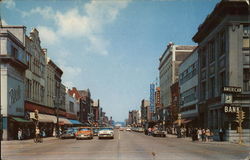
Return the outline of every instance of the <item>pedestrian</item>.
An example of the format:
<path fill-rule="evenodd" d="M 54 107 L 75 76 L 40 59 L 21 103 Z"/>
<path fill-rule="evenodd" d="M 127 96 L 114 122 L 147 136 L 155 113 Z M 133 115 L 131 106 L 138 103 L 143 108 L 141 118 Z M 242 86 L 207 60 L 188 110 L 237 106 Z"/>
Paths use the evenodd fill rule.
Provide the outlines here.
<path fill-rule="evenodd" d="M 202 142 L 205 142 L 206 138 L 205 140 L 205 129 L 202 129 Z"/>
<path fill-rule="evenodd" d="M 40 131 L 38 127 L 36 127 L 35 134 L 35 135 L 37 142 L 40 137 Z"/>
<path fill-rule="evenodd" d="M 152 130 L 149 126 L 148 131 L 148 135 L 151 136 L 151 132 Z"/>
<path fill-rule="evenodd" d="M 30 129 L 28 127 L 27 132 L 27 137 L 29 140 L 30 136 Z"/>
<path fill-rule="evenodd" d="M 22 129 L 20 127 L 18 130 L 18 140 L 22 140 Z"/>
<path fill-rule="evenodd" d="M 223 131 L 221 127 L 219 130 L 219 135 L 220 141 L 223 141 Z"/>
<path fill-rule="evenodd" d="M 205 132 L 206 140 L 206 142 L 210 141 L 210 129 L 208 127 Z"/>
<path fill-rule="evenodd" d="M 198 140 L 198 141 L 202 141 L 202 131 L 200 127 L 197 132 Z"/>

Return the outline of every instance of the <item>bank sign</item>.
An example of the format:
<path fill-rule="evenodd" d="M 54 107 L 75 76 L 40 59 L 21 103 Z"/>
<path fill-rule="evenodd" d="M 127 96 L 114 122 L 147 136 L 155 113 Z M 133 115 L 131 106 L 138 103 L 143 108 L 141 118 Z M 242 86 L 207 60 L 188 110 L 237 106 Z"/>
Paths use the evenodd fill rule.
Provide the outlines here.
<path fill-rule="evenodd" d="M 225 105 L 224 108 L 224 112 L 227 113 L 236 113 L 240 111 L 240 107 L 238 106 Z"/>

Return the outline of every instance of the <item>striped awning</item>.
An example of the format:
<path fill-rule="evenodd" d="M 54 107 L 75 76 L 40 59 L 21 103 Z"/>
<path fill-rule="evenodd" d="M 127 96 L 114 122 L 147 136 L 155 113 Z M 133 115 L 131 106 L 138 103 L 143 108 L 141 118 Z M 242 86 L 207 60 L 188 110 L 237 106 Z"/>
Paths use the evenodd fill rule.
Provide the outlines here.
<path fill-rule="evenodd" d="M 57 117 L 53 115 L 41 114 L 39 112 L 38 117 L 39 122 L 48 123 L 55 123 L 56 125 L 57 121 Z M 66 118 L 60 117 L 58 119 L 60 125 L 70 124 L 74 124 L 70 122 L 71 121 Z M 34 112 L 30 112 L 30 118 L 35 119 L 35 115 Z"/>
<path fill-rule="evenodd" d="M 83 124 L 77 120 L 73 120 L 69 119 L 69 121 L 73 124 L 81 124 L 79 125 Z"/>
<path fill-rule="evenodd" d="M 27 120 L 23 118 L 15 117 L 11 117 L 12 119 L 18 122 L 23 123 L 29 123 L 34 121 L 31 120 Z"/>

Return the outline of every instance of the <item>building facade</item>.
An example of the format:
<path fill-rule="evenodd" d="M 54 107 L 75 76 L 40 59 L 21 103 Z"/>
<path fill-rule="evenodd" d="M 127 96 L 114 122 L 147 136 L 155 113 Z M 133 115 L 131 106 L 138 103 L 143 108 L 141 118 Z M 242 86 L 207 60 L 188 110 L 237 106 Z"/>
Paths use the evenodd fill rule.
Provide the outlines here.
<path fill-rule="evenodd" d="M 179 112 L 181 115 L 182 119 L 184 119 L 189 122 L 191 126 L 197 127 L 199 126 L 198 121 L 198 70 L 198 47 L 180 64 L 179 69 L 179 80 L 180 94 L 179 101 L 180 107 Z"/>
<path fill-rule="evenodd" d="M 249 40 L 250 32 L 249 9 L 248 1 L 242 0 L 227 0 L 219 2 L 212 12 L 198 28 L 198 32 L 194 35 L 193 40 L 199 44 L 198 54 L 199 64 L 199 82 L 198 86 L 199 100 L 199 107 L 200 121 L 203 126 L 211 128 L 215 133 L 216 136 L 220 128 L 225 129 L 225 138 L 230 141 L 237 141 L 239 135 L 236 130 L 238 125 L 235 121 L 236 113 L 229 112 L 224 107 L 238 107 L 245 112 L 246 117 L 243 122 L 243 136 L 245 141 L 249 141 L 250 137 L 249 129 L 250 125 L 249 113 L 250 105 L 250 49 Z M 241 89 L 238 93 L 229 92 L 223 88 L 226 87 L 238 87 Z M 228 97 L 225 100 L 224 97 Z"/>
<path fill-rule="evenodd" d="M 25 70 L 27 69 L 27 65 L 25 53 L 25 36 L 26 28 L 23 26 L 0 26 L 0 46 L 1 44 L 0 53 L 0 89 L 1 87 L 0 95 L 1 101 L 0 99 L 1 113 L 1 125 L 2 123 L 1 132 L 1 139 L 5 140 L 16 139 L 17 137 L 17 131 L 18 127 L 20 127 L 26 123 L 24 122 L 30 123 L 24 119 L 25 114 L 24 111 L 25 87 Z"/>
<path fill-rule="evenodd" d="M 159 76 L 161 92 L 161 100 L 163 107 L 163 115 L 167 117 L 164 118 L 167 123 L 167 125 L 171 125 L 171 119 L 168 112 L 170 110 L 167 108 L 171 106 L 171 97 L 172 99 L 171 92 L 171 88 L 170 88 L 178 79 L 178 71 L 179 65 L 193 50 L 196 46 L 192 46 L 174 45 L 174 44 L 170 42 L 167 47 L 163 54 L 159 59 L 160 63 L 159 68 Z"/>

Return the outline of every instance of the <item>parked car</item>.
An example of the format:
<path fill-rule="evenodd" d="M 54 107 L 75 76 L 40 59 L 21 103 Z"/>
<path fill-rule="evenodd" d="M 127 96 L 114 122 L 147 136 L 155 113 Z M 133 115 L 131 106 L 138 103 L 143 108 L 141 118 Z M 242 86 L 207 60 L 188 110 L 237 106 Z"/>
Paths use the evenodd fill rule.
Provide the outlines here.
<path fill-rule="evenodd" d="M 157 136 L 160 137 L 166 137 L 166 135 L 164 131 L 159 130 L 155 130 L 152 132 L 152 136 L 157 137 Z"/>
<path fill-rule="evenodd" d="M 93 127 L 93 134 L 94 136 L 98 136 L 98 132 L 100 128 L 98 127 Z"/>
<path fill-rule="evenodd" d="M 73 130 L 65 130 L 65 132 L 64 130 L 60 136 L 61 139 L 70 138 L 75 138 L 75 134 Z"/>
<path fill-rule="evenodd" d="M 76 133 L 76 137 L 77 141 L 79 139 L 93 139 L 93 131 L 91 127 L 80 127 Z"/>
<path fill-rule="evenodd" d="M 98 137 L 99 139 L 104 138 L 112 138 L 113 140 L 114 136 L 114 132 L 113 128 L 109 127 L 104 127 L 106 128 L 100 128 L 98 133 Z"/>
<path fill-rule="evenodd" d="M 128 127 L 126 130 L 127 131 L 131 131 L 131 128 Z"/>
<path fill-rule="evenodd" d="M 79 128 L 80 127 L 71 127 L 66 130 L 68 130 L 72 131 L 74 134 L 75 135 Z"/>
<path fill-rule="evenodd" d="M 144 132 L 144 129 L 141 127 L 139 127 L 138 130 L 138 132 L 142 132 L 140 133 Z"/>

